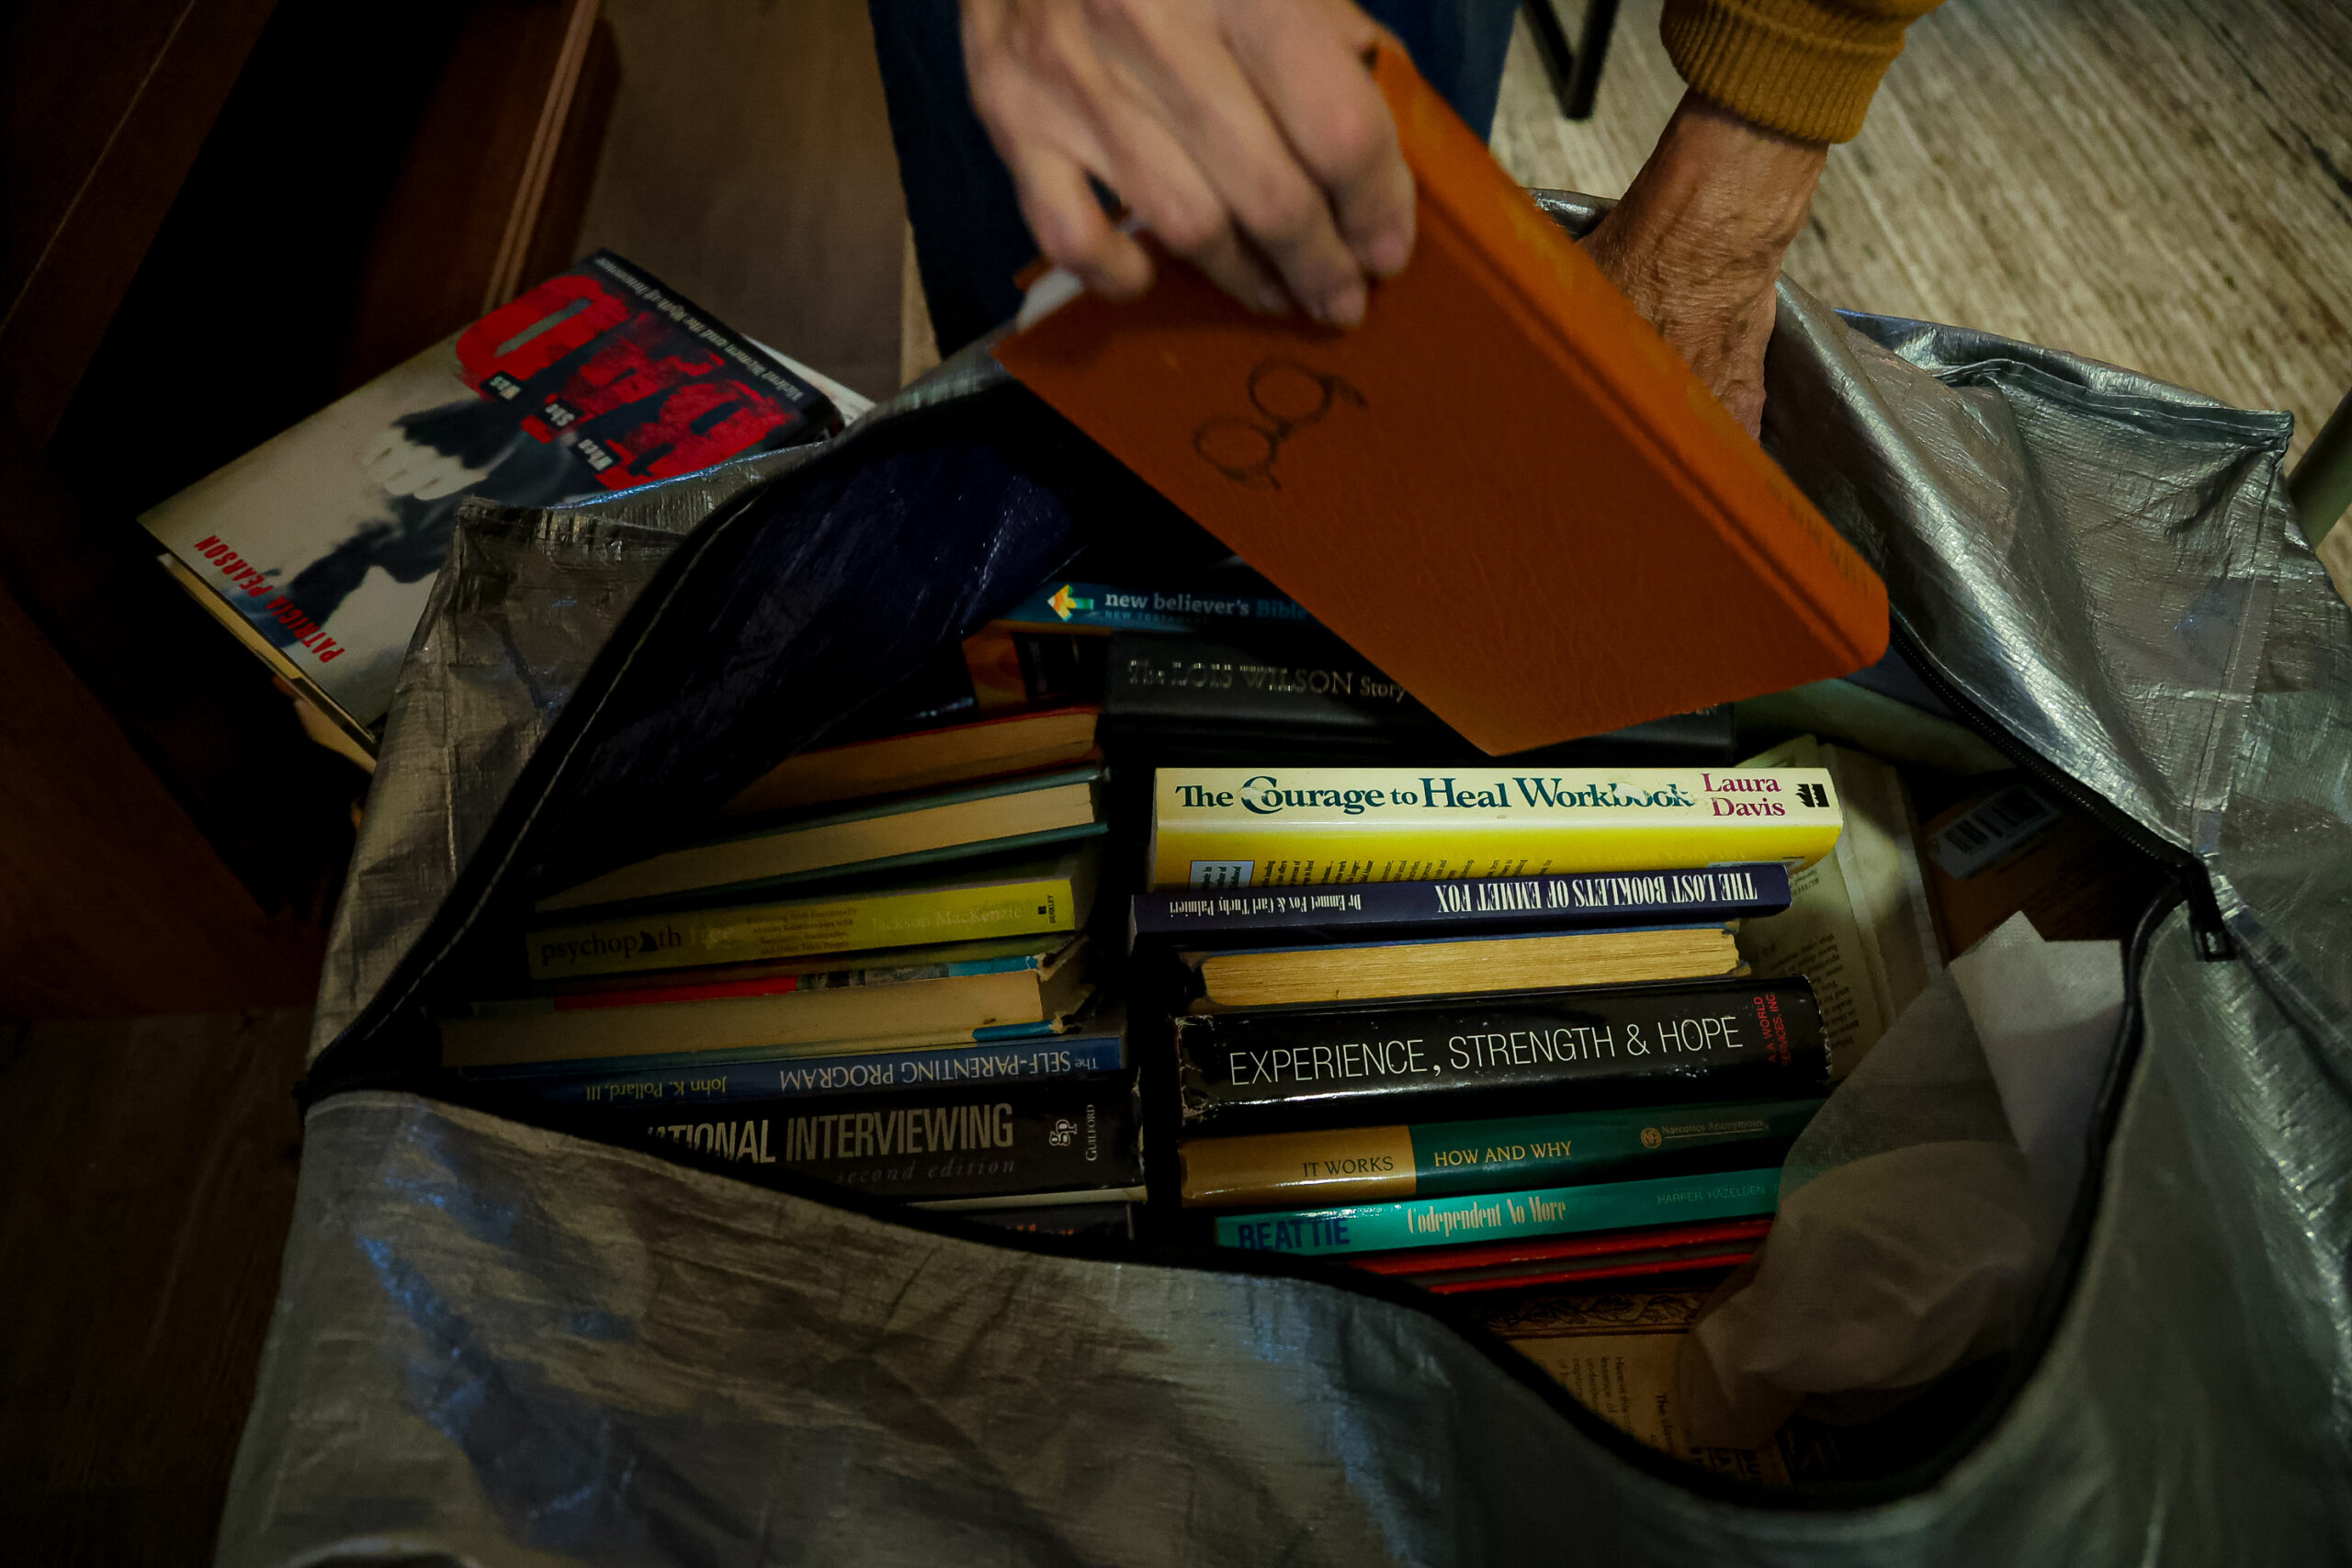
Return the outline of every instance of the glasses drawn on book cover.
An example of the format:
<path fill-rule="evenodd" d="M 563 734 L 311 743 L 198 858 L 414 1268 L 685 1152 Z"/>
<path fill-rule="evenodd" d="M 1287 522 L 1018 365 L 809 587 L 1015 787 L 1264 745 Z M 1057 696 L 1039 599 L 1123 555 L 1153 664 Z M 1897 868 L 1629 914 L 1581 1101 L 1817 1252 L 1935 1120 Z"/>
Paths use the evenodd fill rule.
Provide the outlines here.
<path fill-rule="evenodd" d="M 199 572 L 209 564 L 190 551 L 216 536 L 266 580 L 243 591 L 222 582 L 228 600 L 362 723 L 375 723 L 389 707 L 394 679 L 449 545 L 459 504 L 471 495 L 514 506 L 538 506 L 682 474 L 802 433 L 808 423 L 796 400 L 751 387 L 723 354 L 586 269 L 592 263 L 542 285 L 465 332 L 414 357 L 165 502 L 142 521 Z"/>

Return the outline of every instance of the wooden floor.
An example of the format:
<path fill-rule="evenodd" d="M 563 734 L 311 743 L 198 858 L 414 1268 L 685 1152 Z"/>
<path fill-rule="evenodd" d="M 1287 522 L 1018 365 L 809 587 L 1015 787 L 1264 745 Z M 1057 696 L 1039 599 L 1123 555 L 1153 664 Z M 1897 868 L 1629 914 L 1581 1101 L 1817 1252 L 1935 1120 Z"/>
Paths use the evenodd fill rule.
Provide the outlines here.
<path fill-rule="evenodd" d="M 311 1015 L 306 1010 L 0 1027 L 0 1097 L 15 1112 L 0 1150 L 0 1290 L 6 1292 L 6 1333 L 0 1336 L 0 1560 L 62 1568 L 133 1568 L 208 1562 L 275 1294 L 295 1189 L 300 1126 L 291 1090 L 300 1072 Z"/>
<path fill-rule="evenodd" d="M 1973 325 L 2126 366 L 2243 406 L 2290 409 L 2299 418 L 2298 451 L 2352 383 L 2352 7 L 2338 0 L 1950 0 L 1912 29 L 1858 140 L 1834 152 L 1807 231 L 1787 257 L 1790 276 L 1833 305 Z M 1521 182 L 1616 196 L 1630 181 L 1682 92 L 1657 35 L 1660 0 L 1625 0 L 1591 121 L 1573 125 L 1560 118 L 1523 35 L 1514 42 L 1493 145 Z"/>
<path fill-rule="evenodd" d="M 1857 140 L 1833 152 L 1807 233 L 1789 251 L 1789 276 L 1837 306 L 1960 322 L 2109 360 L 2235 403 L 2296 412 L 2298 452 L 2352 382 L 2352 6 L 2336 0 L 1948 0 L 1915 28 Z M 663 98 L 672 75 L 626 77 L 587 236 L 631 254 L 733 321 L 738 298 L 747 329 L 867 390 L 881 390 L 930 364 L 921 294 L 896 313 L 878 283 L 886 223 L 904 223 L 887 159 L 847 152 L 848 127 L 883 125 L 871 62 L 857 62 L 865 75 L 827 66 L 845 160 L 818 194 L 794 195 L 772 173 L 789 131 L 752 130 L 719 193 L 678 189 L 637 146 L 703 141 L 650 126 L 697 118 Z M 1591 121 L 1563 121 L 1521 28 L 1496 116 L 1495 155 L 1523 183 L 1616 196 L 1634 176 L 1682 91 L 1657 38 L 1659 0 L 1627 0 Z M 813 313 L 786 277 L 754 265 L 766 235 L 821 209 L 842 229 L 810 271 L 848 289 L 837 310 Z M 828 42 L 810 48 L 773 17 L 790 7 L 745 7 L 736 30 L 749 55 L 835 61 L 864 37 L 864 8 L 807 6 Z M 672 25 L 668 16 L 712 13 L 718 0 L 659 8 L 652 0 L 611 0 L 628 69 L 631 46 L 679 62 L 716 39 L 709 24 Z M 723 225 L 730 200 L 753 202 L 768 229 L 752 236 Z M 773 103 L 745 112 L 778 118 Z"/>

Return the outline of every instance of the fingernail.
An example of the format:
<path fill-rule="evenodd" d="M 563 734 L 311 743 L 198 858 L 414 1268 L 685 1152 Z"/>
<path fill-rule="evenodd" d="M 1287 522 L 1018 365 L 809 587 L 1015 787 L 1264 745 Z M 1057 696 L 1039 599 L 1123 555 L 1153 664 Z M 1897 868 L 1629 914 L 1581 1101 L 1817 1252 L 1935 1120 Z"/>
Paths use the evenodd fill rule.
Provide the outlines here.
<path fill-rule="evenodd" d="M 1359 281 L 1351 281 L 1323 294 L 1315 310 L 1319 320 L 1333 326 L 1351 327 L 1361 322 L 1365 310 L 1366 296 L 1363 285 Z"/>
<path fill-rule="evenodd" d="M 1379 276 L 1387 276 L 1401 271 L 1409 257 L 1411 239 L 1404 231 L 1393 230 L 1374 238 L 1365 248 L 1363 259 L 1369 270 Z"/>

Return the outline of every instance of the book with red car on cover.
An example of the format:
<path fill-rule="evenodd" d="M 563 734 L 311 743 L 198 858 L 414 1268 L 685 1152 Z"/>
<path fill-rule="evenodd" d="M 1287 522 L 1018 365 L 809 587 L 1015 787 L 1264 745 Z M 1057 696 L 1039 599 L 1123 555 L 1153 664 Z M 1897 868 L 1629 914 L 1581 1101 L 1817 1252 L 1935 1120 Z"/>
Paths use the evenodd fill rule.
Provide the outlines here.
<path fill-rule="evenodd" d="M 236 635 L 365 746 L 389 706 L 395 674 L 447 547 L 460 502 L 471 495 L 508 505 L 540 506 L 686 474 L 748 453 L 823 436 L 840 428 L 842 413 L 820 378 L 737 333 L 625 260 L 599 251 L 153 508 L 140 520 L 170 552 L 165 563 Z"/>

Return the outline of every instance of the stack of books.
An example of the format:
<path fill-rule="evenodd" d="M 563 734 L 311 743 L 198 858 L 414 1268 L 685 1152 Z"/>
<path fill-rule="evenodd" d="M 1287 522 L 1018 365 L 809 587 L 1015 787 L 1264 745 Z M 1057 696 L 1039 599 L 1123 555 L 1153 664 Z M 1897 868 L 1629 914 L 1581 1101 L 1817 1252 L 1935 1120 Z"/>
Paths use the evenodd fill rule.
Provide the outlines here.
<path fill-rule="evenodd" d="M 1824 769 L 1161 769 L 1156 778 L 1148 891 L 1132 903 L 1139 987 L 1158 974 L 1172 1035 L 1180 1198 L 1222 1247 L 1329 1257 L 1446 1293 L 1727 1270 L 1751 1255 L 1776 1206 L 1781 1156 L 1829 1090 L 1834 1061 L 1812 988 L 1803 978 L 1750 978 L 1735 938 L 1737 922 L 1789 907 L 1789 872 L 1831 852 L 1842 821 L 1830 774 Z"/>
<path fill-rule="evenodd" d="M 2059 881 L 2080 856 L 2063 816 L 2015 778 L 1949 779 L 1800 735 L 1740 761 L 1722 714 L 1509 760 L 1465 760 L 1464 740 L 1342 649 L 1299 659 L 1327 631 L 1230 563 L 1159 591 L 1084 575 L 1056 582 L 905 682 L 876 712 L 754 781 L 694 838 L 575 886 L 546 887 L 511 952 L 519 981 L 442 1021 L 444 1061 L 482 1100 L 569 1131 L 789 1188 L 807 1185 L 1044 1236 L 1154 1240 L 1308 1258 L 1451 1299 L 1636 1438 L 1691 1461 L 1767 1483 L 1847 1464 L 1802 1426 L 1757 1451 L 1692 1448 L 1673 1401 L 1677 1345 L 1713 1291 L 1754 1256 L 1773 1226 L 1784 1156 L 1825 1100 L 1970 934 Z M 1938 827 L 1920 839 L 1910 780 Z"/>
<path fill-rule="evenodd" d="M 604 1140 L 717 1162 L 754 1179 L 812 1176 L 875 1198 L 972 1211 L 987 1223 L 1063 1233 L 1133 1233 L 1127 1206 L 1144 1196 L 1136 1100 L 1123 1015 L 1094 985 L 1087 931 L 1101 862 L 1103 771 L 1093 750 L 1088 711 L 1046 713 L 868 738 L 797 757 L 750 788 L 727 829 L 539 898 L 524 936 L 530 985 L 441 1021 L 443 1061 L 489 1100 Z"/>
<path fill-rule="evenodd" d="M 1523 759 L 1504 773 L 1433 762 L 1408 776 L 1393 759 L 1461 758 L 1467 743 L 1348 653 L 1297 606 L 1230 562 L 1166 590 L 1057 581 L 909 679 L 872 714 L 751 784 L 704 832 L 650 857 L 538 897 L 519 944 L 526 981 L 442 1020 L 443 1063 L 487 1099 L 593 1137 L 728 1165 L 754 1179 L 797 1172 L 867 1194 L 1061 1235 L 1186 1235 L 1210 1209 L 1222 1243 L 1335 1254 L 1442 1289 L 1722 1266 L 1751 1248 L 1769 1204 L 1702 1191 L 1727 1171 L 1761 1169 L 1808 1114 L 1826 1074 L 1821 1025 L 1804 981 L 1745 982 L 1734 924 L 1789 905 L 1788 867 L 1834 840 L 1838 813 L 1810 773 L 1760 784 L 1706 767 L 1574 773 Z M 1549 1238 L 1519 1263 L 1453 1245 L 1505 1237 L 1469 1205 L 1435 1243 L 1403 1249 L 1371 1240 L 1372 1213 L 1346 1217 L 1333 1244 L 1301 1243 L 1332 1204 L 1546 1192 L 1617 1176 L 1605 1211 L 1511 1229 Z M 1721 710 L 1582 743 L 1584 753 L 1727 761 L 1729 716 Z M 1439 817 L 1482 846 L 1467 857 L 1331 861 L 1317 844 L 1393 840 L 1393 815 Z M 1201 807 L 1222 798 L 1242 832 L 1274 822 L 1282 841 L 1238 860 Z M 1199 666 L 1192 706 L 1132 678 L 1139 667 Z M 1253 679 L 1322 638 L 1328 679 Z M 1392 760 L 1391 767 L 1297 773 L 1285 760 L 1339 755 Z M 1158 1122 L 1160 1208 L 1148 1211 L 1144 1126 Z M 1274 761 L 1283 771 L 1157 765 L 1171 756 Z M 1351 1160 L 1375 1143 L 1392 1179 L 1366 1184 Z M 1261 661 L 1228 683 L 1205 647 Z M 1217 713 L 1231 691 L 1252 694 L 1259 716 Z M 1678 826 L 1605 825 L 1662 809 Z M 1278 1066 L 1256 1074 L 1233 1067 L 1256 1052 Z"/>

